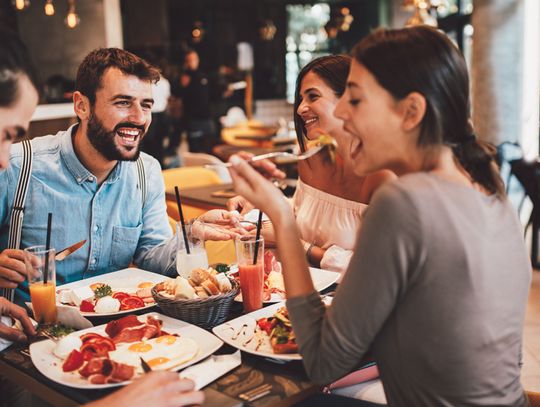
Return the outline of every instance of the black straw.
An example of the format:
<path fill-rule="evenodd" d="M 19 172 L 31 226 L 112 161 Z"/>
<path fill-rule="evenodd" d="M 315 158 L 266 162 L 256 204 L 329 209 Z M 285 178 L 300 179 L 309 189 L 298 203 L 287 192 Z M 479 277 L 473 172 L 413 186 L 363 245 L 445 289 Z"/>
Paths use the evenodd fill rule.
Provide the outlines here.
<path fill-rule="evenodd" d="M 263 213 L 260 209 L 257 224 L 256 235 L 255 250 L 253 264 L 257 264 L 258 251 L 259 247 L 259 241 L 261 232 L 262 220 Z"/>
<path fill-rule="evenodd" d="M 187 254 L 190 254 L 190 250 L 185 226 L 185 222 L 183 213 L 181 203 L 180 195 L 178 186 L 175 186 L 176 200 L 180 218 L 181 226 Z"/>
<path fill-rule="evenodd" d="M 48 213 L 47 229 L 46 242 L 45 264 L 44 277 L 44 284 L 47 284 L 48 279 L 49 259 L 50 242 L 51 238 L 52 213 Z"/>

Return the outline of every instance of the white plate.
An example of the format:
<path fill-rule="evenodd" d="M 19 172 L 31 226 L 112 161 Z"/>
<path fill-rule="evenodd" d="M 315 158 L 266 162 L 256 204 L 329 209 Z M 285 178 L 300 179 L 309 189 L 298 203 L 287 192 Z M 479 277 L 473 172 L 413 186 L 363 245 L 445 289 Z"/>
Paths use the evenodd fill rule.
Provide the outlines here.
<path fill-rule="evenodd" d="M 340 273 L 322 269 L 310 267 L 310 272 L 312 280 L 316 290 L 320 292 L 335 283 L 340 277 Z M 275 293 L 271 293 L 270 299 L 263 301 L 266 304 L 279 302 L 285 300 L 285 294 Z M 242 296 L 240 293 L 235 299 L 235 301 L 240 302 L 242 301 Z M 228 273 L 235 274 L 230 272 Z"/>
<path fill-rule="evenodd" d="M 256 355 L 285 361 L 292 360 L 302 360 L 301 355 L 297 353 L 291 354 L 277 354 L 273 353 L 268 336 L 264 332 L 260 331 L 256 334 L 256 322 L 258 319 L 272 316 L 278 309 L 285 306 L 285 302 L 280 302 L 253 312 L 242 316 L 213 328 L 213 333 L 228 344 L 243 351 Z M 257 348 L 260 337 L 263 342 L 262 345 Z M 248 327 L 241 329 L 245 324 Z M 241 335 L 237 335 L 239 331 Z"/>
<path fill-rule="evenodd" d="M 63 361 L 52 353 L 56 343 L 49 339 L 39 342 L 33 343 L 30 347 L 30 353 L 31 359 L 37 369 L 46 377 L 58 383 L 72 387 L 84 389 L 99 389 L 124 385 L 131 382 L 127 381 L 121 383 L 105 384 L 90 384 L 87 379 L 80 376 L 78 371 L 72 372 L 63 372 L 62 367 Z M 145 321 L 147 316 L 153 316 L 163 321 L 163 330 L 172 334 L 177 333 L 184 337 L 194 339 L 199 346 L 198 352 L 194 358 L 187 362 L 174 368 L 174 370 L 179 370 L 196 363 L 212 354 L 222 346 L 223 342 L 212 334 L 194 325 L 168 317 L 158 313 L 153 312 L 138 316 L 139 320 Z M 70 335 L 82 336 L 82 334 L 90 332 L 95 332 L 106 336 L 105 331 L 106 324 L 79 331 Z"/>
<path fill-rule="evenodd" d="M 125 292 L 129 294 L 134 294 L 138 290 L 137 285 L 143 282 L 150 282 L 157 284 L 164 281 L 167 277 L 165 276 L 136 268 L 128 268 L 117 271 L 62 285 L 57 287 L 57 292 L 61 289 L 73 289 L 90 285 L 96 283 L 101 283 L 108 284 L 114 292 Z M 80 313 L 84 316 L 111 316 L 125 314 L 135 311 L 155 306 L 155 303 L 150 303 L 140 308 L 125 310 L 121 310 L 111 313 L 82 312 Z M 78 309 L 79 307 L 71 305 L 66 305 Z"/>

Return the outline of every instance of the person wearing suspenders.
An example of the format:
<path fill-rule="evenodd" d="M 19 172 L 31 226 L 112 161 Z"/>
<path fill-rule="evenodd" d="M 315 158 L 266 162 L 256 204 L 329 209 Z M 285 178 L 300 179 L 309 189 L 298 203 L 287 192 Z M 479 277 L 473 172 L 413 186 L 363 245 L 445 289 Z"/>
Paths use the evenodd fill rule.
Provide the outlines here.
<path fill-rule="evenodd" d="M 51 247 L 65 247 L 86 238 L 88 243 L 64 261 L 57 264 L 57 281 L 58 285 L 126 268 L 132 263 L 143 269 L 162 274 L 175 275 L 176 241 L 169 226 L 165 202 L 165 188 L 159 164 L 154 158 L 140 151 L 140 144 L 151 123 L 152 86 L 160 77 L 159 71 L 138 56 L 118 48 L 96 49 L 86 56 L 78 69 L 73 104 L 78 123 L 54 135 L 40 137 L 13 146 L 9 168 L 0 175 L 0 190 L 5 191 L 0 197 L 0 288 L 4 289 L 4 295 L 13 298 L 12 290 L 16 287 L 15 302 L 27 301 L 29 297 L 20 249 L 43 243 L 46 237 L 45 227 L 48 213 L 53 213 Z M 222 216 L 234 222 L 233 215 L 223 212 Z M 213 217 L 210 213 L 205 221 Z"/>
<path fill-rule="evenodd" d="M 24 136 L 28 128 L 29 122 L 38 102 L 37 82 L 26 50 L 23 44 L 13 32 L 0 28 L 0 173 L 9 166 L 9 155 L 12 142 L 17 141 Z M 98 407 L 116 404 L 122 405 L 129 403 L 132 407 L 149 405 L 156 399 L 162 400 L 162 405 L 173 405 L 177 406 L 199 404 L 204 401 L 204 394 L 199 391 L 193 391 L 194 383 L 186 379 L 179 380 L 178 374 L 174 372 L 152 372 L 136 382 L 113 394 L 88 405 L 94 407 Z M 21 322 L 23 330 L 15 329 L 0 322 L 0 337 L 12 341 L 26 341 L 28 336 L 35 335 L 35 331 L 25 309 L 9 301 L 5 298 L 0 297 L 0 316 L 8 316 Z M 11 401 L 25 404 L 27 394 L 21 393 L 17 387 L 0 376 L 0 389 L 4 399 L 9 405 Z M 12 393 L 17 399 L 9 398 Z"/>

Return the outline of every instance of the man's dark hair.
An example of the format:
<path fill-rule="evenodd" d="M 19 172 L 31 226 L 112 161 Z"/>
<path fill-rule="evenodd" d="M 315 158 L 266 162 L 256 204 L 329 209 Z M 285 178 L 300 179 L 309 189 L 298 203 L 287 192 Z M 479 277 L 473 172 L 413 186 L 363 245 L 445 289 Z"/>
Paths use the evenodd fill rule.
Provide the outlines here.
<path fill-rule="evenodd" d="M 27 51 L 25 46 L 16 33 L 5 28 L 0 28 L 0 107 L 6 107 L 11 106 L 18 98 L 19 94 L 19 80 L 21 76 L 26 75 L 37 90 L 39 88 L 37 78 Z"/>
<path fill-rule="evenodd" d="M 78 69 L 75 87 L 75 90 L 80 92 L 84 95 L 89 98 L 91 104 L 95 104 L 96 92 L 101 86 L 101 81 L 105 71 L 109 68 L 116 68 L 125 74 L 129 75 L 133 75 L 142 80 L 156 83 L 160 78 L 160 73 L 158 69 L 143 59 L 127 51 L 116 48 L 102 48 L 93 51 L 85 57 Z"/>

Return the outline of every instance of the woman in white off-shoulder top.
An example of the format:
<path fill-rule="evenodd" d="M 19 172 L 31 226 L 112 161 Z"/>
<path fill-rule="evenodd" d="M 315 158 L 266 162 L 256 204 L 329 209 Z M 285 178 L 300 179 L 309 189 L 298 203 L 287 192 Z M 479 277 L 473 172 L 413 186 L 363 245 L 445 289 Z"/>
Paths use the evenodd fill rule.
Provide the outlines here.
<path fill-rule="evenodd" d="M 300 149 L 305 150 L 307 141 L 316 139 L 322 134 L 332 134 L 338 143 L 335 161 L 330 160 L 328 154 L 318 154 L 298 164 L 299 177 L 296 191 L 292 203 L 308 260 L 312 265 L 340 272 L 345 271 L 351 257 L 357 233 L 362 221 L 362 216 L 374 191 L 383 183 L 396 177 L 389 171 L 379 171 L 369 176 L 359 176 L 354 174 L 348 152 L 351 141 L 350 136 L 343 130 L 341 121 L 333 116 L 333 112 L 339 98 L 344 92 L 351 60 L 350 56 L 340 55 L 319 57 L 306 65 L 299 74 L 295 93 L 294 118 Z M 244 213 L 253 207 L 240 198 L 233 198 L 229 203 L 229 210 L 241 208 Z M 274 239 L 272 226 L 266 223 L 263 232 L 267 243 L 272 243 Z"/>

